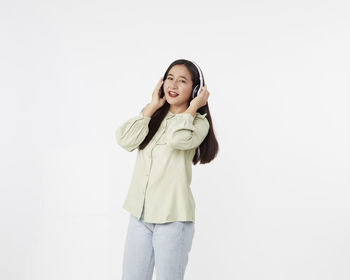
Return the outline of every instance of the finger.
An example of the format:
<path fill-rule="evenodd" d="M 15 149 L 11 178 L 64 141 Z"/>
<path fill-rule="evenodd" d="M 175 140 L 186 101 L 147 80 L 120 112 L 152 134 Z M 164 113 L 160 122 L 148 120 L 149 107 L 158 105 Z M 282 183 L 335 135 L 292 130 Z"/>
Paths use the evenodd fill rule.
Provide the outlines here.
<path fill-rule="evenodd" d="M 163 78 L 161 78 L 158 83 L 157 85 L 158 89 L 162 84 L 163 82 Z"/>

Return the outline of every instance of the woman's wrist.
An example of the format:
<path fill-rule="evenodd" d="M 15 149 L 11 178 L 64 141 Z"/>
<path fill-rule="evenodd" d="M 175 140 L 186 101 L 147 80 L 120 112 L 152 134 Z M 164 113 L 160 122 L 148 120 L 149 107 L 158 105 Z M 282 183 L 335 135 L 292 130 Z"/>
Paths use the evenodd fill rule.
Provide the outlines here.
<path fill-rule="evenodd" d="M 194 104 L 190 104 L 190 105 L 184 113 L 188 113 L 192 115 L 194 118 L 198 109 L 198 107 Z"/>
<path fill-rule="evenodd" d="M 147 117 L 151 117 L 155 112 L 156 110 L 157 112 L 157 108 L 151 103 L 149 103 L 149 105 L 148 103 L 144 109 L 143 108 L 142 114 Z"/>

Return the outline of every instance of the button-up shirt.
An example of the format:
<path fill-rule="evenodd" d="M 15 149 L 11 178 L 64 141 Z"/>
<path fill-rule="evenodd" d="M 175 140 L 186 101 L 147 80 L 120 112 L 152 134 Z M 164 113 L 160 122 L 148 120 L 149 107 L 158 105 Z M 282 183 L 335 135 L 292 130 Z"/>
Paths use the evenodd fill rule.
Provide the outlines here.
<path fill-rule="evenodd" d="M 202 142 L 207 135 L 210 126 L 205 114 L 196 113 L 195 117 L 189 113 L 183 113 L 175 114 L 169 111 L 162 121 L 158 130 L 145 148 L 138 151 L 131 181 L 126 198 L 122 207 L 140 220 L 144 206 L 144 221 L 151 223 L 163 223 L 177 221 L 195 221 L 195 203 L 190 186 L 192 177 L 192 160 L 195 154 L 196 149 Z M 116 141 L 121 147 L 130 152 L 136 149 L 143 142 L 149 131 L 148 125 L 151 118 L 143 115 L 144 106 L 139 114 L 129 119 L 116 130 L 115 135 Z"/>

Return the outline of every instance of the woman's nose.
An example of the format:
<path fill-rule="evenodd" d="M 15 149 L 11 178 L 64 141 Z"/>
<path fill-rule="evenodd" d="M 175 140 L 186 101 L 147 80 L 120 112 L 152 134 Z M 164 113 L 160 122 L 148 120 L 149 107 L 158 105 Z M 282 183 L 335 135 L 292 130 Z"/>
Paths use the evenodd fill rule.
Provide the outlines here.
<path fill-rule="evenodd" d="M 172 81 L 171 85 L 173 88 L 177 88 L 178 84 L 179 83 L 175 80 L 173 81 Z"/>

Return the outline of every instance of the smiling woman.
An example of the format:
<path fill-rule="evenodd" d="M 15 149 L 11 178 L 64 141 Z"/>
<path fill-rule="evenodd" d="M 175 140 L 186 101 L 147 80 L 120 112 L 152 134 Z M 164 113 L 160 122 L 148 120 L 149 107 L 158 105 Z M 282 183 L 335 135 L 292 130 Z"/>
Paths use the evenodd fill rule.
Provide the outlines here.
<path fill-rule="evenodd" d="M 183 65 L 176 65 L 171 68 L 163 85 L 163 89 L 166 93 L 167 101 L 170 105 L 169 111 L 173 113 L 180 113 L 187 110 L 188 105 L 188 101 L 192 91 L 193 82 L 191 80 L 191 74 L 187 67 Z"/>
<path fill-rule="evenodd" d="M 123 207 L 130 215 L 127 237 L 124 250 L 123 269 L 123 279 L 152 279 L 153 271 L 155 265 L 157 279 L 183 279 L 194 234 L 195 226 L 195 201 L 191 191 L 192 165 L 209 163 L 215 158 L 218 152 L 218 143 L 215 136 L 207 100 L 209 96 L 207 88 L 203 86 L 202 91 L 197 96 L 198 85 L 205 81 L 196 65 L 191 61 L 180 59 L 173 62 L 166 71 L 163 77 L 157 84 L 152 94 L 152 101 L 141 109 L 138 115 L 131 118 L 119 127 L 115 133 L 117 143 L 126 150 L 130 152 L 138 148 L 137 158 L 130 185 Z"/>

